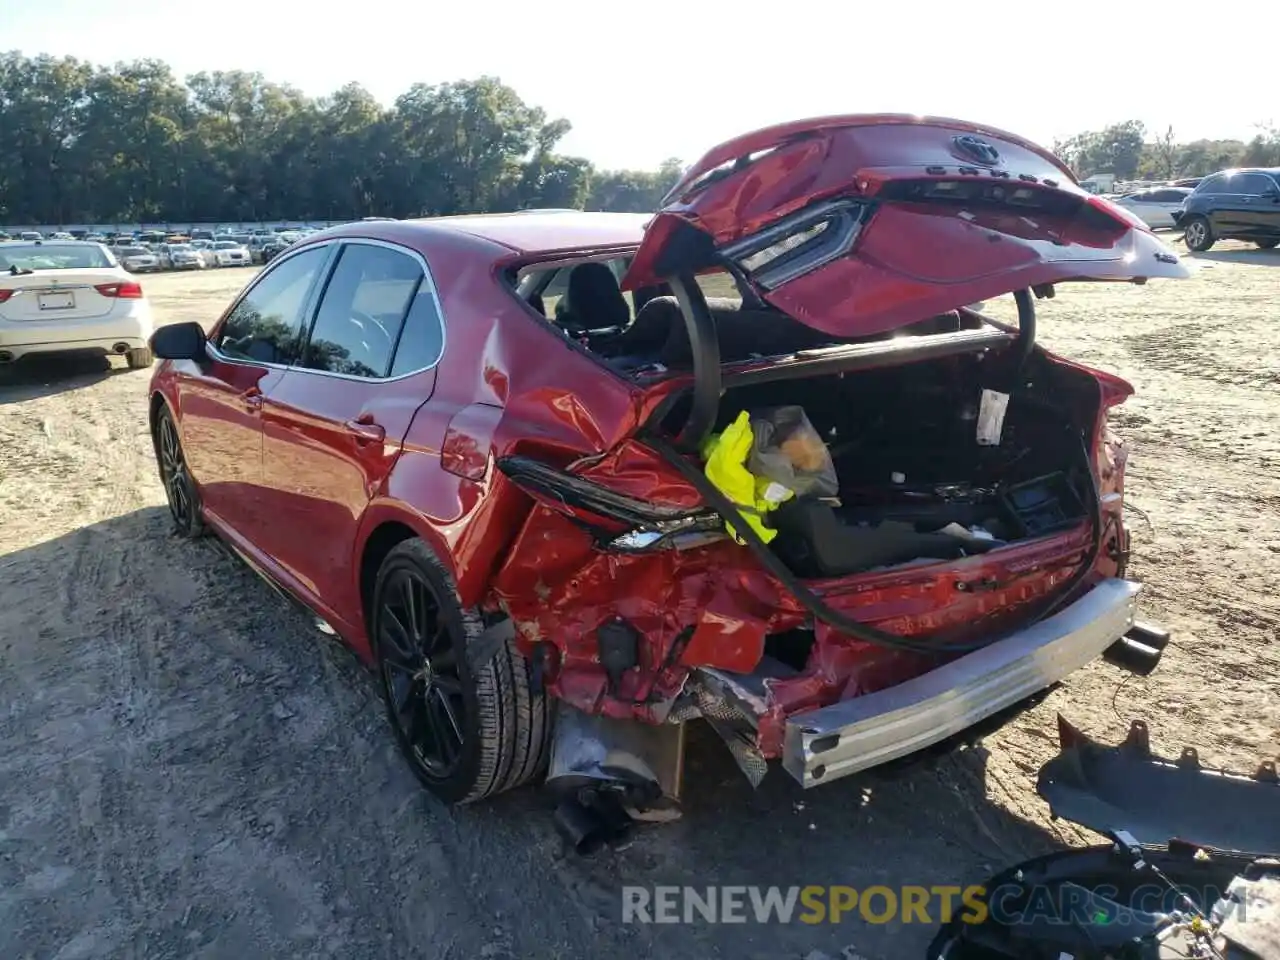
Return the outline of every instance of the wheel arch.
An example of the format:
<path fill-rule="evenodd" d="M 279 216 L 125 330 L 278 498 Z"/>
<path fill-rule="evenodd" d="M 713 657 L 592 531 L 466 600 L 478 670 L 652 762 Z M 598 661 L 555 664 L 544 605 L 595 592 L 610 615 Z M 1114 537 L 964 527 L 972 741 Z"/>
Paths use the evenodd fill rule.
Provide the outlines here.
<path fill-rule="evenodd" d="M 158 420 L 160 410 L 168 405 L 166 400 L 162 393 L 158 391 L 153 391 L 149 400 L 148 416 L 149 428 L 154 436 Z"/>
<path fill-rule="evenodd" d="M 159 451 L 159 439 L 157 435 L 158 423 L 161 411 L 165 410 L 174 421 L 179 437 L 181 437 L 181 427 L 174 413 L 173 405 L 167 399 L 161 390 L 154 390 L 151 394 L 148 404 L 148 426 L 153 448 L 158 457 Z"/>
<path fill-rule="evenodd" d="M 386 557 L 398 544 L 410 539 L 421 539 L 456 580 L 456 574 L 451 554 L 442 536 L 414 511 L 401 504 L 384 502 L 370 505 L 362 521 L 353 564 L 355 575 L 354 594 L 359 604 L 359 623 L 366 641 L 358 650 L 362 657 L 371 662 L 373 657 L 370 618 L 374 589 L 378 571 Z"/>

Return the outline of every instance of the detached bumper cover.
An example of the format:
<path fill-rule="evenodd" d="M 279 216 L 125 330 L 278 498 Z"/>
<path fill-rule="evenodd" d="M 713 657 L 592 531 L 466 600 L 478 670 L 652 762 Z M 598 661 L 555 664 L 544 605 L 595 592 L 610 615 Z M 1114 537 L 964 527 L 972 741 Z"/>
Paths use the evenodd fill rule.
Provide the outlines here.
<path fill-rule="evenodd" d="M 1115 577 L 1101 582 L 1069 607 L 998 642 L 899 685 L 788 719 L 782 761 L 784 768 L 806 789 L 911 754 L 956 734 L 1054 684 L 1102 654 L 1133 626 L 1141 585 Z"/>
<path fill-rule="evenodd" d="M 1062 751 L 1040 769 L 1037 790 L 1049 803 L 1052 813 L 1104 834 L 1124 830 L 1145 845 L 1162 846 L 1176 839 L 1215 851 L 1270 857 L 1280 857 L 1280 782 L 1274 762 L 1264 762 L 1252 777 L 1201 767 L 1194 748 L 1185 747 L 1177 760 L 1162 759 L 1151 753 L 1147 724 L 1134 720 L 1128 737 L 1120 746 L 1107 746 L 1090 739 L 1059 716 L 1059 729 Z"/>

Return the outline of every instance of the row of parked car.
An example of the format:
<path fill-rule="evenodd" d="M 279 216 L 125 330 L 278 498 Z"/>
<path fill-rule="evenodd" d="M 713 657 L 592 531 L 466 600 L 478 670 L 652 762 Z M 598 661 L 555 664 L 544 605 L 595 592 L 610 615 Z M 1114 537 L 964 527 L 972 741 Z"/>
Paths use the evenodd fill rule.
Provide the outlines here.
<path fill-rule="evenodd" d="M 251 233 L 215 233 L 211 231 L 193 231 L 191 235 L 165 234 L 157 232 L 110 236 L 90 233 L 77 236 L 69 232 L 54 232 L 44 235 L 36 231 L 24 231 L 14 238 L 0 232 L 0 240 L 37 241 L 66 241 L 81 240 L 100 243 L 109 248 L 122 266 L 132 273 L 156 272 L 168 270 L 200 270 L 210 268 L 264 264 L 314 230 L 258 230 Z"/>
<path fill-rule="evenodd" d="M 1157 186 L 1109 198 L 1141 219 L 1152 229 L 1166 228 L 1180 230 L 1189 249 L 1198 252 L 1209 250 L 1218 240 L 1240 240 L 1254 243 L 1261 249 L 1272 249 L 1280 245 L 1280 168 L 1247 168 L 1222 171 L 1200 179 L 1193 187 L 1171 185 Z"/>
<path fill-rule="evenodd" d="M 261 231 L 250 234 L 217 234 L 198 230 L 194 236 L 169 236 L 159 242 L 128 238 L 109 244 L 124 267 L 132 272 L 146 272 L 166 270 L 190 270 L 263 264 L 312 231 Z"/>

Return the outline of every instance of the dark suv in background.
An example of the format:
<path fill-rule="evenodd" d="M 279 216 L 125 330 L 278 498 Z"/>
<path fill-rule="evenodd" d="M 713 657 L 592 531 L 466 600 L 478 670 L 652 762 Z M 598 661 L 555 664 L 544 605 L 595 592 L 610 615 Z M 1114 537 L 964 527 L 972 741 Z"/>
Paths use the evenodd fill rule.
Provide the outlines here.
<path fill-rule="evenodd" d="M 1235 239 L 1255 242 L 1261 249 L 1271 249 L 1280 244 L 1280 168 L 1263 169 L 1239 169 L 1224 171 L 1205 178 L 1187 199 L 1182 211 L 1174 214 L 1175 225 L 1183 230 L 1186 243 L 1191 251 L 1205 251 L 1220 239 Z"/>

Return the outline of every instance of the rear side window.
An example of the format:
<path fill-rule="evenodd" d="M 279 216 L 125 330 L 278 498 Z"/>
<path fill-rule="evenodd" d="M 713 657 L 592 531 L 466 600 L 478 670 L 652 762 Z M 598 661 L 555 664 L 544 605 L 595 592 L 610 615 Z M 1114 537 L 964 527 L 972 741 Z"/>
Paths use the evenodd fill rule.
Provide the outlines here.
<path fill-rule="evenodd" d="M 1264 174 L 1254 173 L 1237 175 L 1237 182 L 1234 187 L 1235 191 L 1242 194 L 1255 195 L 1261 195 L 1269 189 L 1273 189 L 1275 185 L 1273 181 Z"/>
<path fill-rule="evenodd" d="M 388 376 L 405 319 L 424 281 L 424 273 L 417 259 L 407 253 L 381 246 L 352 243 L 345 245 L 322 297 L 302 366 L 309 369 L 367 378 L 381 378 Z"/>
<path fill-rule="evenodd" d="M 322 247 L 302 252 L 272 266 L 238 303 L 223 325 L 215 344 L 220 353 L 232 358 L 268 363 L 288 364 L 296 358 L 309 292 L 324 263 L 329 251 Z"/>
<path fill-rule="evenodd" d="M 443 349 L 443 328 L 441 316 L 436 298 L 428 283 L 424 281 L 419 287 L 407 315 L 396 351 L 390 375 L 399 376 L 427 368 L 435 364 L 439 359 Z"/>

